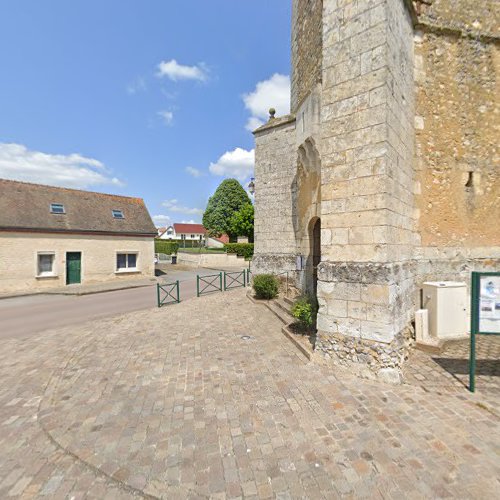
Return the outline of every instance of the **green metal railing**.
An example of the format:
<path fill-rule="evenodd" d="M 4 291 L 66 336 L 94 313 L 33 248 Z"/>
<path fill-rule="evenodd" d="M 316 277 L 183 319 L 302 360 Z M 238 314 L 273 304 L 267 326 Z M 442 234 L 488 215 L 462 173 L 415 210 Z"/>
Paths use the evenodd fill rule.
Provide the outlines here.
<path fill-rule="evenodd" d="M 201 295 L 211 293 L 217 291 L 223 291 L 223 273 L 222 272 L 212 275 L 207 275 L 203 276 L 197 275 L 197 297 L 200 297 Z"/>
<path fill-rule="evenodd" d="M 244 287 L 246 286 L 246 280 L 247 270 L 243 270 L 238 272 L 224 272 L 224 290 L 227 290 L 235 288 Z"/>
<path fill-rule="evenodd" d="M 177 281 L 172 283 L 164 284 L 157 283 L 157 301 L 158 307 L 162 307 L 164 305 L 180 302 L 180 294 L 179 281 Z"/>

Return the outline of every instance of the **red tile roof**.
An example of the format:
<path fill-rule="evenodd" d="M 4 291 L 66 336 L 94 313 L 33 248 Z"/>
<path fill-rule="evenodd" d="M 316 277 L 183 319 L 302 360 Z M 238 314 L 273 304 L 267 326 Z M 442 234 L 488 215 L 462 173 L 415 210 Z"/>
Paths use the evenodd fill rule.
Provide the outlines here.
<path fill-rule="evenodd" d="M 223 234 L 219 237 L 216 237 L 215 239 L 222 243 L 226 244 L 229 243 L 230 239 L 228 235 L 227 234 Z"/>
<path fill-rule="evenodd" d="M 206 230 L 202 224 L 191 224 L 175 223 L 174 225 L 174 229 L 176 234 L 205 234 Z"/>

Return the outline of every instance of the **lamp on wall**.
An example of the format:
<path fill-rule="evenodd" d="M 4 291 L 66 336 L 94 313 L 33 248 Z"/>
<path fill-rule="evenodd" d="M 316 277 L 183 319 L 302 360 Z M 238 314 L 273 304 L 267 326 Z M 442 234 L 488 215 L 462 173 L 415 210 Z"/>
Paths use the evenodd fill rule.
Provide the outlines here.
<path fill-rule="evenodd" d="M 254 195 L 255 191 L 255 185 L 254 180 L 256 180 L 252 177 L 248 185 L 248 190 L 252 196 Z"/>

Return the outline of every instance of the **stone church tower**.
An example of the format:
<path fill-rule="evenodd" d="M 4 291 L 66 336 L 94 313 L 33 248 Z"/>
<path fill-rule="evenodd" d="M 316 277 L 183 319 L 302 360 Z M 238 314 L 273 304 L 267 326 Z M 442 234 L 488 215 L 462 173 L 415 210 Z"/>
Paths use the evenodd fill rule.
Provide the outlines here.
<path fill-rule="evenodd" d="M 330 362 L 345 365 L 360 375 L 398 381 L 412 328 L 415 310 L 420 307 L 419 290 L 423 281 L 450 280 L 467 281 L 472 270 L 500 270 L 500 172 L 498 144 L 500 133 L 500 11 L 495 0 L 293 0 L 292 38 L 291 115 L 272 118 L 256 131 L 255 202 L 255 243 L 254 272 L 290 273 L 299 288 L 317 295 L 319 306 L 316 352 Z"/>

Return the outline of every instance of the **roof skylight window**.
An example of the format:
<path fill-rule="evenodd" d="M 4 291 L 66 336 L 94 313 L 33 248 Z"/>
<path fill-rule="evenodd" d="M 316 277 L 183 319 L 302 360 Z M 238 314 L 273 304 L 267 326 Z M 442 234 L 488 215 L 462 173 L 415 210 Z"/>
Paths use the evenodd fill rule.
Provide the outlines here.
<path fill-rule="evenodd" d="M 62 204 L 55 203 L 51 203 L 50 208 L 50 212 L 54 214 L 65 214 L 65 212 L 64 205 Z"/>
<path fill-rule="evenodd" d="M 112 212 L 113 218 L 118 219 L 124 219 L 124 215 L 122 211 L 123 210 L 112 210 Z"/>

